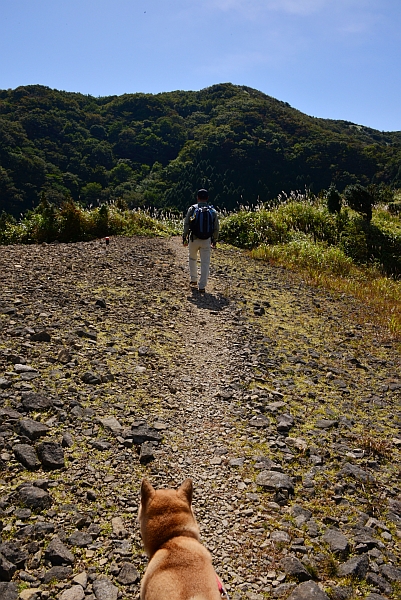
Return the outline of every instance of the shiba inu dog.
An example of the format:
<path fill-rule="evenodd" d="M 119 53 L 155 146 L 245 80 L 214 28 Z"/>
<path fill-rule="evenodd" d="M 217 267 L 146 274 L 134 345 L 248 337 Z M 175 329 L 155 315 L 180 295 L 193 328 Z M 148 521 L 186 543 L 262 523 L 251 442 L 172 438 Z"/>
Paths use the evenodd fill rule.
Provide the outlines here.
<path fill-rule="evenodd" d="M 139 509 L 138 518 L 145 551 L 149 558 L 149 563 L 141 583 L 141 600 L 221 600 L 224 590 L 213 568 L 210 552 L 199 542 L 199 528 L 192 510 L 193 485 L 191 479 L 186 479 L 178 489 L 163 489 L 155 490 L 148 480 L 144 479 L 141 486 L 141 501 Z"/>

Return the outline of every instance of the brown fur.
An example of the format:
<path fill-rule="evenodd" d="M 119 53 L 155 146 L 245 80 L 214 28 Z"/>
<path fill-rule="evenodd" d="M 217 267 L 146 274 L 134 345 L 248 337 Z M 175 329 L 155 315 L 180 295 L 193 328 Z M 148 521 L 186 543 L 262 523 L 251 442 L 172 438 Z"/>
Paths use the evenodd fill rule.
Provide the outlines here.
<path fill-rule="evenodd" d="M 190 479 L 185 480 L 178 490 L 168 489 L 155 490 L 148 480 L 143 479 L 141 489 L 141 502 L 138 515 L 143 543 L 150 560 L 141 584 L 141 600 L 221 600 L 215 572 L 213 568 L 210 554 L 199 540 L 199 529 L 191 508 L 193 486 Z"/>

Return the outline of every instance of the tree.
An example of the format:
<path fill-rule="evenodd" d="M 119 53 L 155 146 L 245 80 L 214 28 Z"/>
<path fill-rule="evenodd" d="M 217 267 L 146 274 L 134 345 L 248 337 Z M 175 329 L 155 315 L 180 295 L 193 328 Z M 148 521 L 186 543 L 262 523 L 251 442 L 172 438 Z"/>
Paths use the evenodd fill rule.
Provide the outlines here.
<path fill-rule="evenodd" d="M 341 205 L 342 201 L 340 193 L 337 191 L 336 187 L 332 184 L 329 189 L 326 197 L 327 203 L 327 207 L 330 213 L 340 213 L 341 209 Z"/>
<path fill-rule="evenodd" d="M 101 184 L 95 182 L 91 182 L 84 186 L 81 191 L 81 198 L 84 202 L 85 205 L 92 205 L 96 204 L 100 198 L 102 190 L 103 189 Z"/>
<path fill-rule="evenodd" d="M 366 188 L 359 184 L 355 184 L 346 187 L 344 191 L 344 197 L 347 203 L 352 209 L 361 214 L 362 214 L 367 221 L 370 222 L 372 218 L 372 207 L 374 203 L 374 198 L 371 194 Z"/>

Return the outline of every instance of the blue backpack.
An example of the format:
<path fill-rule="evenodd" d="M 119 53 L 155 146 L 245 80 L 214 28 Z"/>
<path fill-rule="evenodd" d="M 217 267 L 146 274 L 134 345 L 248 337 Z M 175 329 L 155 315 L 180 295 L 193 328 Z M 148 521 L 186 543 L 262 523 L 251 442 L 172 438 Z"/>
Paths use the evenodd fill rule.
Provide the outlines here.
<path fill-rule="evenodd" d="M 213 237 L 214 228 L 215 211 L 210 205 L 199 207 L 198 203 L 193 206 L 194 210 L 189 221 L 189 228 L 192 234 L 192 240 L 194 236 L 200 239 L 208 239 Z"/>

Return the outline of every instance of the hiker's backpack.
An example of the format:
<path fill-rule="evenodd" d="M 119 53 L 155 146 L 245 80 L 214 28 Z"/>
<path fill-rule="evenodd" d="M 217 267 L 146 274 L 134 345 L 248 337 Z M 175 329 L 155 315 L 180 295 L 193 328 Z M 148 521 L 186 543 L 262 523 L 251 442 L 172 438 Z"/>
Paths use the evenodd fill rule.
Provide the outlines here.
<path fill-rule="evenodd" d="M 214 228 L 214 210 L 210 205 L 199 207 L 198 203 L 193 206 L 194 210 L 189 220 L 189 228 L 193 236 L 200 239 L 208 239 L 213 236 Z"/>

